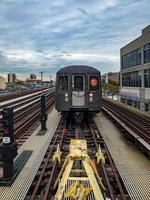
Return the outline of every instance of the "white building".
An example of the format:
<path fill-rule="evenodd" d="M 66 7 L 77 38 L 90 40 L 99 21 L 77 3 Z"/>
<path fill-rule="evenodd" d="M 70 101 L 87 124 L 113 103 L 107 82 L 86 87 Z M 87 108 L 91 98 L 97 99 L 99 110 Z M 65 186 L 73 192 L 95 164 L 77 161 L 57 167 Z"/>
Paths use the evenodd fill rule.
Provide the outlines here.
<path fill-rule="evenodd" d="M 5 89 L 6 87 L 6 82 L 4 77 L 2 76 L 0 76 L 0 89 Z"/>
<path fill-rule="evenodd" d="M 106 73 L 102 75 L 102 83 L 108 83 L 110 79 L 112 81 L 113 81 L 117 83 L 119 83 L 119 79 L 120 73 L 118 72 L 108 72 L 110 73 Z"/>
<path fill-rule="evenodd" d="M 126 103 L 132 105 L 136 107 L 138 106 L 141 110 L 149 111 L 150 113 L 150 25 L 148 26 L 142 30 L 142 35 L 122 48 L 120 52 L 121 60 L 120 81 L 120 92 L 121 100 Z"/>

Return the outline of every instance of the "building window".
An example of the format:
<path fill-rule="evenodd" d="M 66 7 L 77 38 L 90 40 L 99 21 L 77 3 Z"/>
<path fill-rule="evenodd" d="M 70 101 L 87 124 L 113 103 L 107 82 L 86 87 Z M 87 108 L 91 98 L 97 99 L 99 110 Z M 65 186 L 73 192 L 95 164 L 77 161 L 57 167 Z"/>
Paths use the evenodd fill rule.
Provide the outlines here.
<path fill-rule="evenodd" d="M 121 59 L 122 69 L 131 67 L 139 65 L 141 65 L 141 48 L 137 49 L 129 53 L 122 56 Z"/>
<path fill-rule="evenodd" d="M 122 86 L 133 87 L 141 87 L 141 71 L 137 71 L 135 72 L 134 72 L 122 74 Z"/>
<path fill-rule="evenodd" d="M 150 88 L 150 69 L 146 69 L 148 70 L 144 70 L 144 85 L 146 88 Z"/>
<path fill-rule="evenodd" d="M 144 46 L 144 63 L 149 63 L 150 61 L 150 43 L 149 43 L 145 45 Z"/>
<path fill-rule="evenodd" d="M 83 91 L 83 76 L 74 76 L 74 91 Z"/>
<path fill-rule="evenodd" d="M 63 91 L 67 91 L 68 89 L 68 76 L 59 76 L 58 85 L 59 90 Z"/>

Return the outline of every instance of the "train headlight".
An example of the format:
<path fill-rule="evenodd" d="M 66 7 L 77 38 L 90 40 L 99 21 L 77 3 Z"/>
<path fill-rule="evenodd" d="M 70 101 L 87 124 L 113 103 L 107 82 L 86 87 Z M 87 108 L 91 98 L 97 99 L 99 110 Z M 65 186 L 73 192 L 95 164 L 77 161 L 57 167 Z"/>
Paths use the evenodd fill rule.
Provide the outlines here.
<path fill-rule="evenodd" d="M 68 93 L 65 93 L 65 101 L 68 102 Z"/>
<path fill-rule="evenodd" d="M 89 93 L 89 98 L 90 96 L 89 101 L 93 101 L 93 93 Z"/>
<path fill-rule="evenodd" d="M 91 101 L 93 101 L 93 98 L 91 97 L 88 99 Z"/>

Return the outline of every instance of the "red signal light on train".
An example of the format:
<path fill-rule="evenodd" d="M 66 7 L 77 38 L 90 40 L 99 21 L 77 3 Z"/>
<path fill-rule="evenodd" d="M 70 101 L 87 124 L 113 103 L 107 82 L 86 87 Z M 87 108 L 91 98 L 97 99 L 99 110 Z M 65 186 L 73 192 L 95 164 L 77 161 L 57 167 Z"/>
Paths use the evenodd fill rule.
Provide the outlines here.
<path fill-rule="evenodd" d="M 9 133 L 7 128 L 4 128 L 3 131 L 3 135 L 8 135 Z"/>
<path fill-rule="evenodd" d="M 98 84 L 98 80 L 96 78 L 92 78 L 90 81 L 90 85 L 93 87 L 96 87 Z"/>

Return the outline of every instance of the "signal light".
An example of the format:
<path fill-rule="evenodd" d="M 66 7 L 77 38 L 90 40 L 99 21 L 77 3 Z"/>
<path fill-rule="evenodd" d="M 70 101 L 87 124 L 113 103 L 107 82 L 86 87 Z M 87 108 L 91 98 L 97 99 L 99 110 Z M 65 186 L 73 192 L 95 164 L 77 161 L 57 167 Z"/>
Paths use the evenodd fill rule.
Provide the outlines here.
<path fill-rule="evenodd" d="M 66 96 L 65 101 L 68 102 L 68 97 L 67 98 Z"/>
<path fill-rule="evenodd" d="M 93 101 L 93 93 L 89 93 L 89 98 L 90 96 L 89 101 Z"/>
<path fill-rule="evenodd" d="M 93 99 L 94 98 L 90 97 L 90 101 L 93 101 Z"/>
<path fill-rule="evenodd" d="M 11 140 L 10 142 L 10 137 L 3 137 L 3 143 L 6 144 L 10 144 Z"/>
<path fill-rule="evenodd" d="M 98 80 L 96 78 L 92 78 L 90 81 L 90 85 L 93 87 L 96 87 L 98 84 Z"/>
<path fill-rule="evenodd" d="M 3 130 L 3 134 L 4 136 L 9 134 L 8 129 L 9 128 L 4 128 Z"/>
<path fill-rule="evenodd" d="M 3 143 L 6 144 L 12 143 L 14 140 L 13 131 L 14 133 L 13 126 L 13 109 L 11 108 L 4 108 L 2 112 L 0 113 L 2 113 L 2 117 L 3 131 Z"/>
<path fill-rule="evenodd" d="M 68 93 L 65 93 L 65 101 L 68 102 Z"/>

